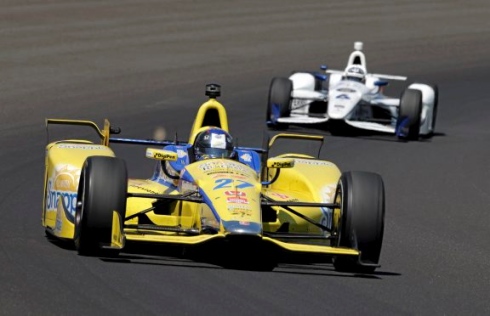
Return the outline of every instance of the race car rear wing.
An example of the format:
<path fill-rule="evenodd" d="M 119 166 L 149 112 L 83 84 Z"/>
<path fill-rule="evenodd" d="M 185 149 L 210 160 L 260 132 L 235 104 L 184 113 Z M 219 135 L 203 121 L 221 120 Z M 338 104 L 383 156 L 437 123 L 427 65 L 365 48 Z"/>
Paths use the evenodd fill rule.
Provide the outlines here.
<path fill-rule="evenodd" d="M 103 129 L 100 129 L 97 124 L 91 121 L 85 120 L 61 119 L 46 119 L 46 128 L 48 139 L 49 144 L 49 125 L 68 125 L 87 126 L 92 128 L 96 131 L 98 135 L 101 140 L 102 145 L 108 146 L 109 140 L 111 134 L 119 134 L 121 130 L 119 128 L 115 128 L 111 127 L 109 120 L 105 119 L 104 121 L 104 125 Z"/>
<path fill-rule="evenodd" d="M 175 144 L 186 144 L 186 142 L 166 140 L 143 139 L 125 138 L 121 138 L 111 137 L 111 135 L 121 134 L 121 129 L 118 127 L 113 127 L 108 119 L 104 119 L 104 127 L 100 128 L 95 122 L 86 120 L 60 119 L 46 119 L 46 129 L 48 137 L 48 144 L 49 142 L 49 125 L 66 125 L 85 126 L 90 127 L 95 130 L 97 134 L 101 141 L 101 144 L 108 147 L 110 143 L 123 143 L 127 144 L 150 145 L 163 146 Z"/>

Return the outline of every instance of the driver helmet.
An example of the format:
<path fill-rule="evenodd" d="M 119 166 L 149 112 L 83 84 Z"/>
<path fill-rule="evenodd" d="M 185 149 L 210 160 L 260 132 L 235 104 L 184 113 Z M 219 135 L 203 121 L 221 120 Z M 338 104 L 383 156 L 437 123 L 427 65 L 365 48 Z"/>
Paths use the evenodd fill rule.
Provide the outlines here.
<path fill-rule="evenodd" d="M 347 80 L 351 80 L 364 83 L 365 79 L 365 75 L 366 73 L 363 67 L 359 65 L 352 65 L 348 67 L 347 67 L 345 71 L 345 77 Z"/>
<path fill-rule="evenodd" d="M 224 130 L 216 127 L 212 127 L 199 133 L 196 137 L 194 143 L 194 148 L 195 160 L 198 161 L 203 159 L 218 158 L 233 158 L 235 154 L 233 143 L 233 139 L 229 133 Z"/>

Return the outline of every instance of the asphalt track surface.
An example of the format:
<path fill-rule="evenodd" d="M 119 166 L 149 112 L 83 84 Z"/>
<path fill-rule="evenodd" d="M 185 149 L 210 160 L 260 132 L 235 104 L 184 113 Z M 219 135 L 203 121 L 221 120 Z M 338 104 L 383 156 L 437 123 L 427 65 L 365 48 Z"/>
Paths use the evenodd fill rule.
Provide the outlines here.
<path fill-rule="evenodd" d="M 490 315 L 490 123 L 490 19 L 490 3 L 486 0 L 460 1 L 439 0 L 375 1 L 195 1 L 107 0 L 103 1 L 43 0 L 5 0 L 0 2 L 0 243 L 0 315 L 337 315 Z M 46 118 L 111 119 L 127 137 L 150 137 L 157 126 L 164 126 L 168 137 L 186 138 L 198 105 L 204 101 L 204 84 L 214 82 L 222 84 L 222 102 L 227 105 L 232 133 L 241 145 L 260 146 L 265 125 L 263 120 L 269 82 L 273 76 L 289 74 L 293 70 L 315 70 L 324 62 L 334 69 L 343 68 L 356 40 L 364 41 L 369 71 L 408 76 L 412 79 L 439 84 L 440 104 L 436 136 L 426 141 L 402 143 L 389 136 L 334 137 L 325 131 L 313 130 L 327 136 L 322 156 L 336 162 L 342 170 L 366 170 L 380 173 L 385 181 L 387 200 L 385 234 L 381 260 L 382 267 L 369 276 L 335 272 L 330 264 L 311 265 L 285 264 L 268 273 L 224 269 L 218 266 L 174 256 L 126 255 L 118 262 L 78 256 L 74 250 L 47 241 L 41 223 L 41 212 Z M 153 163 L 143 158 L 143 147 L 117 147 L 118 154 L 130 161 L 130 176 L 148 177 Z M 86 137 L 85 131 L 65 131 L 64 137 Z"/>

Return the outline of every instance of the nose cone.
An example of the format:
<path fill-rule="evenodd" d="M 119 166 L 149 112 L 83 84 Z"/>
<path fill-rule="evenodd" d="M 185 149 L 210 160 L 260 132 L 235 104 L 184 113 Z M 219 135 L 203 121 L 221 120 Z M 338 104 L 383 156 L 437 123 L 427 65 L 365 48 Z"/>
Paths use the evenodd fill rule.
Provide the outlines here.
<path fill-rule="evenodd" d="M 222 224 L 224 229 L 226 233 L 236 235 L 251 235 L 260 236 L 262 233 L 262 225 L 258 223 L 254 222 L 242 221 L 223 221 Z"/>
<path fill-rule="evenodd" d="M 360 101 L 363 94 L 354 89 L 350 88 L 339 88 L 334 90 L 330 92 L 329 98 L 328 113 L 329 118 L 334 119 L 345 119 L 352 111 L 355 107 Z"/>

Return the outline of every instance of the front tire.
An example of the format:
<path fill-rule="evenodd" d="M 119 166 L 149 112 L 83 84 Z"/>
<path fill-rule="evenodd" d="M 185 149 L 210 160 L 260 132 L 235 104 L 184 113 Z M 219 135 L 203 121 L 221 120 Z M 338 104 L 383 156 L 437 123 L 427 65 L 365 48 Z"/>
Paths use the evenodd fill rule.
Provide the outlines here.
<path fill-rule="evenodd" d="M 419 136 L 421 118 L 422 106 L 422 95 L 421 91 L 413 89 L 406 89 L 402 94 L 400 99 L 400 103 L 397 124 L 396 133 L 399 139 L 408 140 L 417 140 Z"/>
<path fill-rule="evenodd" d="M 268 127 L 273 128 L 287 128 L 287 124 L 277 122 L 278 118 L 283 117 L 288 117 L 290 113 L 291 94 L 293 86 L 290 79 L 281 77 L 277 77 L 272 79 L 270 86 L 268 100 L 266 115 L 266 120 Z"/>
<path fill-rule="evenodd" d="M 80 255 L 95 256 L 113 255 L 115 251 L 111 249 L 103 249 L 102 245 L 109 245 L 111 241 L 113 210 L 117 211 L 123 219 L 125 215 L 126 205 L 127 183 L 128 179 L 126 165 L 123 159 L 111 157 L 96 156 L 87 158 L 82 169 L 79 184 L 77 199 L 77 206 L 75 216 L 75 236 L 74 234 L 75 247 Z"/>
<path fill-rule="evenodd" d="M 347 172 L 342 174 L 337 190 L 336 200 L 340 199 L 341 209 L 337 246 L 355 249 L 361 252 L 360 258 L 347 256 L 339 256 L 334 259 L 334 266 L 337 271 L 348 272 L 373 273 L 378 265 L 382 246 L 384 227 L 385 203 L 385 196 L 383 180 L 380 175 L 368 172 Z"/>

